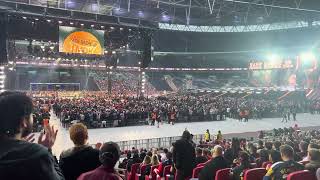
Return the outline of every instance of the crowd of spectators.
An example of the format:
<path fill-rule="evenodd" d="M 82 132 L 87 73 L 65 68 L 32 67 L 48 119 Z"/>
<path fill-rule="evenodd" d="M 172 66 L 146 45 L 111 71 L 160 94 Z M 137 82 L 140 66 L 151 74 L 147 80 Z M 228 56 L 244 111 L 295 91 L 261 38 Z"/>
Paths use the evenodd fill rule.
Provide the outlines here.
<path fill-rule="evenodd" d="M 115 94 L 125 96 L 136 96 L 138 92 L 139 86 L 139 72 L 125 72 L 127 71 L 119 72 L 111 72 L 99 71 L 95 71 L 95 75 L 94 77 L 101 91 L 108 91 L 108 86 L 111 85 L 111 91 Z M 147 81 L 143 83 L 145 83 L 145 92 L 148 92 L 148 94 L 156 94 L 156 89 Z M 110 84 L 108 84 L 108 78 L 110 74 Z"/>
<path fill-rule="evenodd" d="M 267 95 L 261 94 L 259 98 L 253 97 L 244 98 L 240 96 L 230 95 L 225 95 L 221 93 L 213 93 L 202 96 L 198 94 L 184 93 L 166 96 L 143 98 L 138 98 L 125 96 L 111 95 L 102 92 L 90 94 L 88 91 L 85 95 L 73 98 L 49 97 L 53 102 L 53 109 L 57 116 L 60 117 L 62 123 L 67 125 L 74 121 L 78 121 L 82 122 L 91 128 L 135 125 L 148 124 L 148 123 L 153 125 L 157 122 L 166 122 L 174 124 L 176 122 L 212 121 L 219 120 L 224 120 L 229 117 L 235 119 L 258 119 L 272 117 L 283 117 L 283 121 L 296 120 L 296 114 L 299 113 L 309 112 L 313 113 L 319 111 L 319 103 L 316 101 L 310 103 L 306 100 L 296 102 L 288 100 L 279 101 L 276 99 L 268 99 Z"/>
<path fill-rule="evenodd" d="M 41 133 L 38 139 L 38 144 L 32 143 L 36 140 L 32 134 L 32 113 L 34 108 L 32 100 L 23 93 L 9 92 L 0 93 L 0 179 L 35 179 L 61 180 L 65 179 L 92 180 L 109 180 L 126 178 L 129 180 L 132 176 L 137 176 L 143 179 L 143 175 L 159 177 L 164 176 L 171 178 L 181 179 L 197 178 L 201 180 L 214 179 L 218 170 L 227 168 L 230 179 L 241 180 L 250 169 L 265 168 L 264 180 L 274 179 L 279 180 L 285 180 L 291 173 L 305 169 L 315 178 L 320 179 L 320 130 L 301 131 L 298 126 L 284 129 L 276 129 L 270 133 L 259 132 L 259 141 L 235 138 L 231 140 L 223 139 L 222 133 L 217 137 L 208 136 L 206 142 L 193 142 L 192 135 L 188 130 L 184 131 L 180 139 L 173 143 L 171 147 L 162 148 L 142 149 L 138 150 L 134 148 L 121 152 L 119 147 L 115 142 L 97 143 L 94 148 L 88 144 L 88 129 L 83 123 L 75 123 L 69 128 L 70 138 L 75 146 L 62 152 L 58 161 L 51 153 L 51 149 L 54 144 L 58 131 L 49 125 L 45 125 L 45 132 Z M 121 155 L 126 157 L 118 163 Z M 116 171 L 116 164 L 122 169 Z"/>

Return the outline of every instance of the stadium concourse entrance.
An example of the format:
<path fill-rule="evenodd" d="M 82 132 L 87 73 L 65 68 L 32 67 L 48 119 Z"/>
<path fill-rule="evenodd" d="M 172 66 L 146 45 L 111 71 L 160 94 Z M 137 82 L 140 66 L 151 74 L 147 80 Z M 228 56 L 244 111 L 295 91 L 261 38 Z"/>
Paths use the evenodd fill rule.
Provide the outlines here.
<path fill-rule="evenodd" d="M 30 83 L 30 91 L 80 91 L 80 83 Z"/>

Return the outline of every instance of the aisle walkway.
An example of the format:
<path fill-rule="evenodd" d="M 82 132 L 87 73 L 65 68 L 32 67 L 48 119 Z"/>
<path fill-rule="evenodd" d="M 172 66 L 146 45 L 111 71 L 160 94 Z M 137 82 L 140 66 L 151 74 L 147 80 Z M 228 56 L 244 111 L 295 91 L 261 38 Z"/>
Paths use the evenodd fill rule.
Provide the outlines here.
<path fill-rule="evenodd" d="M 207 128 L 214 134 L 219 130 L 221 130 L 223 134 L 236 133 L 252 132 L 256 132 L 260 130 L 271 130 L 275 128 L 292 127 L 296 123 L 301 127 L 320 126 L 320 115 L 302 114 L 297 114 L 297 122 L 291 121 L 287 123 L 281 123 L 281 118 L 270 118 L 259 120 L 251 120 L 247 123 L 237 121 L 233 119 L 229 119 L 225 121 L 203 122 L 185 123 L 180 123 L 173 125 L 165 124 L 159 128 L 152 126 L 137 126 L 123 127 L 113 128 L 91 129 L 89 131 L 89 143 L 93 144 L 97 142 L 116 141 L 121 141 L 154 138 L 176 136 L 180 136 L 186 127 L 192 134 L 203 134 Z M 53 114 L 50 123 L 59 129 L 59 133 L 58 134 L 55 146 L 53 148 L 53 152 L 58 155 L 63 150 L 73 146 L 73 145 L 69 137 L 68 131 L 60 125 L 59 119 Z"/>

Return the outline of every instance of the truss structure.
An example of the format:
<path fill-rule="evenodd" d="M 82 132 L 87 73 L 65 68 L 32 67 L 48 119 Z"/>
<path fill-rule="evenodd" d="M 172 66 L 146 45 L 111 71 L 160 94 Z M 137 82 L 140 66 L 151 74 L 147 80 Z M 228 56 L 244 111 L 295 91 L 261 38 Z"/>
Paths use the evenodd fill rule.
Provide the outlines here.
<path fill-rule="evenodd" d="M 15 2 L 21 4 L 60 9 L 74 11 L 78 11 L 95 14 L 137 19 L 146 20 L 154 22 L 159 22 L 160 28 L 178 30 L 204 32 L 239 32 L 256 31 L 271 30 L 300 27 L 305 27 L 319 24 L 320 18 L 320 0 L 0 0 L 0 2 Z"/>
<path fill-rule="evenodd" d="M 310 23 L 303 21 L 293 21 L 291 22 L 276 23 L 268 24 L 248 25 L 220 26 L 207 26 L 181 25 L 177 24 L 159 23 L 159 27 L 160 29 L 177 31 L 196 32 L 251 32 L 266 31 L 281 30 L 288 29 L 301 28 L 310 27 Z M 320 22 L 316 21 L 311 24 L 311 26 L 315 27 L 316 26 L 320 26 Z"/>

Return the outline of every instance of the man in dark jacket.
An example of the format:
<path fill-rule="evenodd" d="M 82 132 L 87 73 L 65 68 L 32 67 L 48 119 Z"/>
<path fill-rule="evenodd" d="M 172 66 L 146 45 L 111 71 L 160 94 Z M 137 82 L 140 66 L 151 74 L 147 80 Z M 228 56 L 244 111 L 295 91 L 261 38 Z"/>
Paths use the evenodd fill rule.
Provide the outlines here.
<path fill-rule="evenodd" d="M 51 153 L 51 148 L 54 144 L 57 133 L 53 127 L 47 126 L 45 128 L 45 134 L 41 133 L 38 140 L 38 144 L 30 143 L 29 141 L 34 141 L 33 136 L 28 136 L 32 132 L 33 123 L 32 116 L 33 106 L 32 101 L 29 97 L 22 93 L 14 92 L 5 92 L 0 94 L 0 179 L 3 180 L 59 180 L 64 180 L 64 177 L 57 163 Z M 27 141 L 25 140 L 28 135 Z"/>
<path fill-rule="evenodd" d="M 136 163 L 141 163 L 142 161 L 140 158 L 137 150 L 133 150 L 133 158 L 128 160 L 127 166 L 126 168 L 128 172 L 131 172 L 131 166 Z"/>
<path fill-rule="evenodd" d="M 63 152 L 62 152 L 60 156 L 60 160 L 59 164 L 62 170 L 66 180 L 75 180 L 83 173 L 93 170 L 101 165 L 99 158 L 99 150 L 94 149 L 90 146 L 87 145 L 88 135 L 87 127 L 81 123 L 77 123 L 72 125 L 69 129 L 70 137 L 76 147 L 74 147 Z"/>
<path fill-rule="evenodd" d="M 173 145 L 173 161 L 177 171 L 177 180 L 183 180 L 192 176 L 192 171 L 195 166 L 195 150 L 191 142 L 191 134 L 186 129 L 183 133 L 183 134 L 181 139 L 176 141 Z"/>
<path fill-rule="evenodd" d="M 216 172 L 221 169 L 228 168 L 228 164 L 226 160 L 223 158 L 222 153 L 223 155 L 223 150 L 221 146 L 217 145 L 216 145 L 213 150 L 212 156 L 213 156 L 212 160 L 209 161 L 204 167 L 201 171 L 199 175 L 199 180 L 210 180 L 215 179 Z"/>
<path fill-rule="evenodd" d="M 202 155 L 203 151 L 201 148 L 196 148 L 196 165 L 207 162 L 209 160 L 204 156 Z"/>

